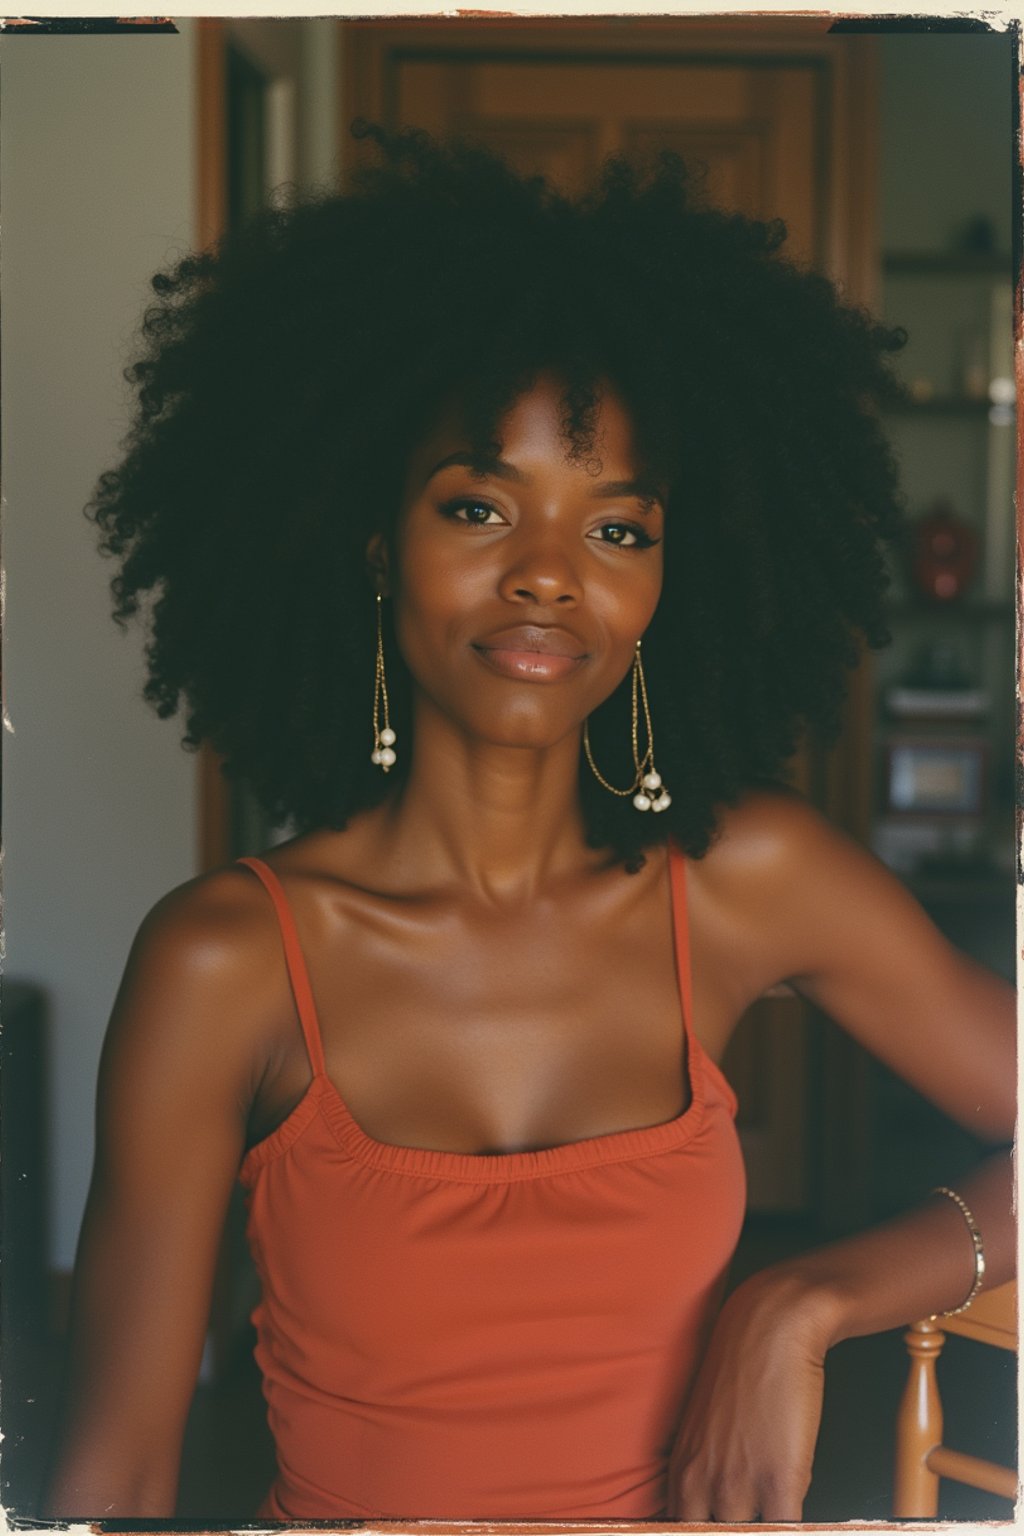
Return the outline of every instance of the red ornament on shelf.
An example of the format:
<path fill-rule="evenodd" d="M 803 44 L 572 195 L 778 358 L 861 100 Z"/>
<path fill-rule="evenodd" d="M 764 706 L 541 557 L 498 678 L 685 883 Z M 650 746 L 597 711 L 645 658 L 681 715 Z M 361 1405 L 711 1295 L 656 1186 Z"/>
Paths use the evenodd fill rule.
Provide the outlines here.
<path fill-rule="evenodd" d="M 975 530 L 956 515 L 948 501 L 939 500 L 912 526 L 911 563 L 911 578 L 923 596 L 944 604 L 958 599 L 970 584 L 976 567 L 978 540 Z"/>

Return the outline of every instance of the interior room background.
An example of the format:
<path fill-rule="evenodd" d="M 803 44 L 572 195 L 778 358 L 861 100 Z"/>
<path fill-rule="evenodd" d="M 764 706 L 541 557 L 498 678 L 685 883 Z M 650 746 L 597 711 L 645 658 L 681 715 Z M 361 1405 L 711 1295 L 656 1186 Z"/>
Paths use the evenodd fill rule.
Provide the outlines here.
<path fill-rule="evenodd" d="M 912 334 L 899 365 L 909 400 L 888 422 L 901 461 L 914 538 L 893 562 L 892 648 L 863 666 L 852 687 L 844 740 L 828 755 L 809 742 L 793 770 L 800 787 L 897 870 L 953 939 L 996 970 L 1014 976 L 1014 408 L 1012 344 L 1013 205 L 1013 40 L 1005 34 L 828 33 L 828 21 L 687 21 L 361 23 L 298 19 L 178 22 L 176 35 L 3 38 L 4 556 L 7 574 L 5 731 L 4 1284 L 7 1480 L 25 1505 L 37 1475 L 91 1155 L 94 1082 L 103 1031 L 132 935 L 154 900 L 199 871 L 279 836 L 244 794 L 227 795 L 212 758 L 182 753 L 177 722 L 158 722 L 141 702 L 142 638 L 110 623 L 106 567 L 81 510 L 126 427 L 128 398 L 121 376 L 152 272 L 290 189 L 332 183 L 353 152 L 345 128 L 354 115 L 475 131 L 521 165 L 577 186 L 607 152 L 669 145 L 706 162 L 714 196 L 753 213 L 786 217 L 793 250 Z M 957 1174 L 978 1153 L 972 1142 L 793 997 L 760 1003 L 723 1064 L 738 1087 L 752 1198 L 741 1266 L 877 1218 Z M 846 1368 L 847 1398 L 832 1393 L 835 1434 L 867 1405 L 884 1430 L 861 1424 L 854 1466 L 818 1495 L 825 1518 L 885 1517 L 884 1418 L 902 1367 L 895 1340 L 889 1350 Z M 252 1389 L 232 1376 L 252 1295 L 234 1212 L 200 1395 Z M 986 1395 L 985 1436 L 1012 1440 L 1013 1387 L 1006 1372 L 975 1384 Z M 197 1501 L 217 1497 L 198 1448 L 186 1466 Z M 950 1513 L 1002 1514 L 981 1495 Z M 241 1448 L 235 1488 L 253 1475 Z"/>

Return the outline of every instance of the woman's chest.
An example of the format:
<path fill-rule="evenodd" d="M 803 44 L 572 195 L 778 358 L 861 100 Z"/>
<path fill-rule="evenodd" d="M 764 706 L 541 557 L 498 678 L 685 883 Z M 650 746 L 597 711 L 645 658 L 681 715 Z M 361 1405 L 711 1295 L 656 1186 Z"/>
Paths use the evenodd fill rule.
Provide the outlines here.
<path fill-rule="evenodd" d="M 348 899 L 295 904 L 300 936 L 310 973 L 328 1076 L 368 1135 L 399 1144 L 472 1152 L 550 1145 L 669 1118 L 685 1107 L 684 1026 L 667 871 L 663 865 L 636 878 L 622 877 L 517 906 L 454 898 L 393 901 Z M 309 1083 L 309 1062 L 294 1017 L 283 1016 L 250 1122 L 250 1137 L 264 1135 L 287 1114 Z"/>
<path fill-rule="evenodd" d="M 593 935 L 553 913 L 457 915 L 410 930 L 367 936 L 347 963 L 324 963 L 319 974 L 320 1012 L 327 1071 L 365 1131 L 381 1140 L 468 1152 L 504 1151 L 550 1145 L 662 1120 L 678 1115 L 689 1100 L 684 1068 L 684 1023 L 671 931 L 653 932 L 623 917 L 621 928 Z"/>
<path fill-rule="evenodd" d="M 329 1077 L 359 1126 L 370 1136 L 385 1143 L 466 1153 L 530 1150 L 665 1122 L 685 1110 L 691 1099 L 684 1017 L 690 947 L 679 891 L 672 900 L 666 868 L 653 863 L 644 875 L 551 902 L 535 901 L 515 910 L 490 908 L 469 902 L 351 903 L 343 909 L 309 907 L 299 915 Z M 285 1018 L 249 1124 L 251 1140 L 265 1135 L 286 1116 L 308 1086 L 310 1067 L 295 1019 Z M 717 984 L 717 971 L 701 977 L 698 1036 L 716 1057 L 729 1029 L 729 987 Z"/>

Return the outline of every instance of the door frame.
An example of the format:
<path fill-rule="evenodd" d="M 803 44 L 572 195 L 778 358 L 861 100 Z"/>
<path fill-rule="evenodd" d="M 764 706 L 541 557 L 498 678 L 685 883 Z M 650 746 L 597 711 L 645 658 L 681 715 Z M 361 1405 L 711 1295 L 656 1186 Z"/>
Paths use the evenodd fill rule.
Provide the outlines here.
<path fill-rule="evenodd" d="M 194 216 L 197 245 L 203 249 L 216 243 L 226 232 L 228 219 L 229 149 L 228 145 L 227 52 L 229 44 L 253 61 L 265 78 L 263 117 L 266 146 L 265 191 L 269 202 L 276 202 L 296 179 L 298 170 L 298 101 L 301 84 L 302 46 L 298 31 L 301 19 L 285 18 L 205 17 L 198 19 L 196 33 L 197 171 Z M 233 857 L 231 788 L 221 772 L 221 758 L 205 741 L 198 751 L 198 869 L 201 874 L 225 864 Z"/>

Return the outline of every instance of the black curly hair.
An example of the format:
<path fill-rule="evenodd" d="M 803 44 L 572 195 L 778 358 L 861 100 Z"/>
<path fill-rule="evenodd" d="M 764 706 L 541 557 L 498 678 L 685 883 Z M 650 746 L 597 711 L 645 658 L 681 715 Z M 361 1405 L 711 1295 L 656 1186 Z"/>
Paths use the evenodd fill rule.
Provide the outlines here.
<path fill-rule="evenodd" d="M 138 389 L 138 411 L 119 467 L 103 475 L 88 510 L 121 566 L 111 585 L 120 624 L 145 605 L 150 621 L 146 697 L 165 718 L 186 701 L 186 746 L 207 740 L 277 821 L 336 827 L 394 787 L 369 761 L 375 611 L 364 551 L 372 532 L 393 528 L 408 457 L 442 401 L 459 400 L 474 446 L 493 449 L 504 413 L 543 371 L 563 379 L 567 452 L 588 462 L 601 381 L 610 381 L 628 409 L 644 470 L 668 487 L 664 593 L 643 647 L 660 762 L 674 804 L 660 817 L 640 815 L 580 770 L 588 838 L 635 863 L 642 846 L 673 834 L 692 857 L 707 851 L 719 809 L 754 784 L 778 781 L 805 728 L 828 740 L 837 730 L 846 677 L 862 646 L 884 644 L 885 546 L 900 530 L 896 465 L 879 423 L 878 406 L 899 391 L 886 357 L 906 338 L 843 302 L 828 279 L 778 256 L 786 228 L 711 208 L 680 158 L 665 152 L 643 169 L 612 159 L 591 194 L 574 200 L 512 170 L 485 148 L 359 124 L 352 131 L 376 146 L 344 194 L 308 196 L 287 210 L 267 210 L 215 249 L 189 256 L 152 280 L 157 299 L 144 316 L 144 353 L 125 373 Z M 612 781 L 629 781 L 627 680 L 589 722 L 595 757 Z M 398 729 L 409 741 L 409 681 L 391 642 L 389 672 Z"/>

